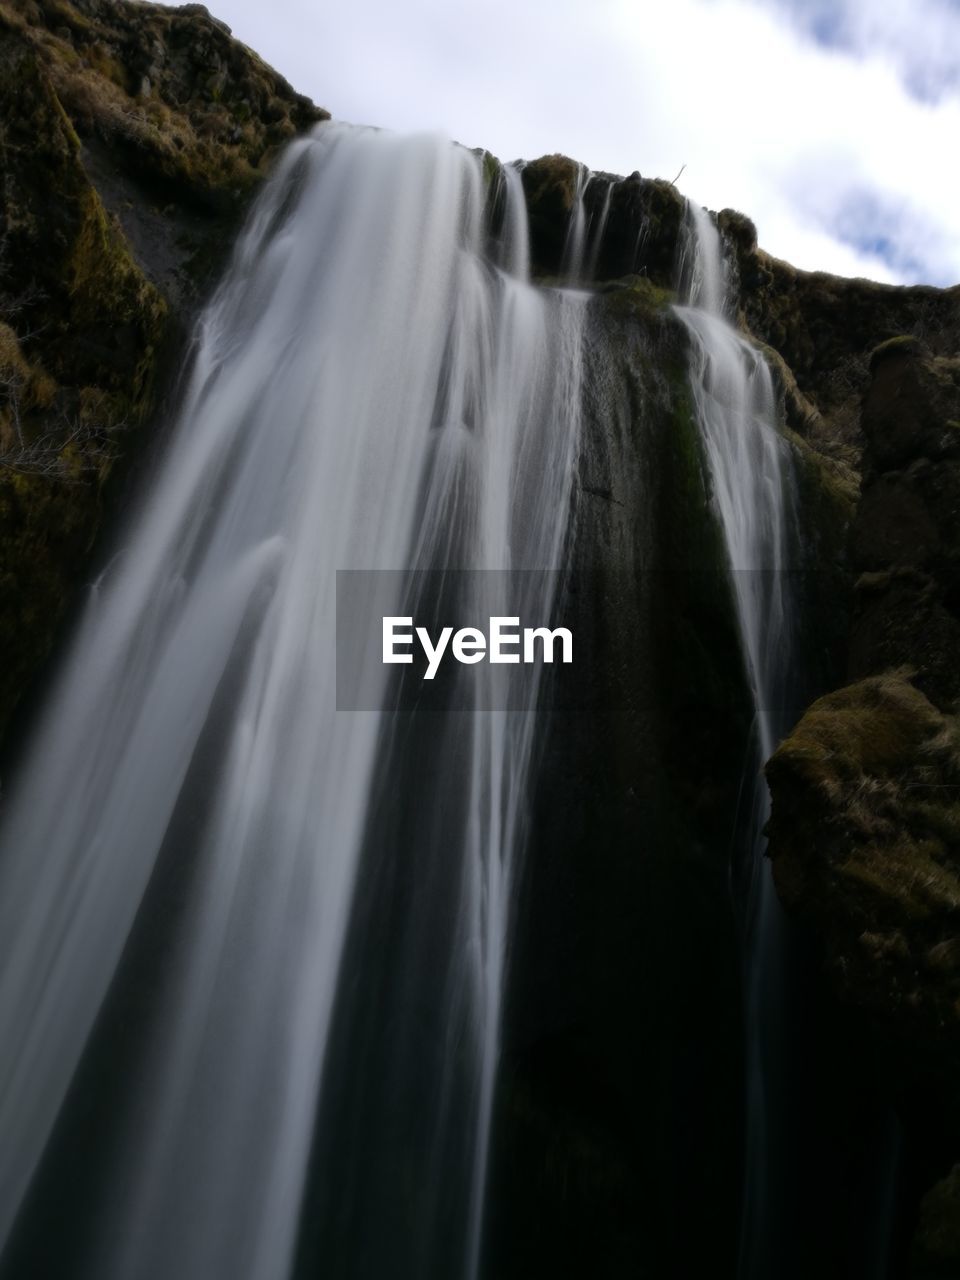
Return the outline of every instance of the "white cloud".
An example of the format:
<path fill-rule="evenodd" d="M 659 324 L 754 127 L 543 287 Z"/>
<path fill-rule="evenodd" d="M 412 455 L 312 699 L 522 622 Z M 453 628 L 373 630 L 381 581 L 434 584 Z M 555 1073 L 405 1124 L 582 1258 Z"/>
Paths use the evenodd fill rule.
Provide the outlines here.
<path fill-rule="evenodd" d="M 680 187 L 711 207 L 735 206 L 756 220 L 764 247 L 802 267 L 889 279 L 923 278 L 939 284 L 960 280 L 960 181 L 952 158 L 960 132 L 960 100 L 954 95 L 917 97 L 915 80 L 926 72 L 943 87 L 950 66 L 945 43 L 960 17 L 941 0 L 841 0 L 846 33 L 835 48 L 804 36 L 786 10 L 798 0 L 530 0 L 457 0 L 408 0 L 402 5 L 373 0 L 318 7 L 309 0 L 211 0 L 217 13 L 295 85 L 343 119 L 403 129 L 439 128 L 469 145 L 484 145 L 505 159 L 561 150 L 599 169 L 671 177 L 686 163 Z M 860 234 L 857 210 L 869 211 Z"/>

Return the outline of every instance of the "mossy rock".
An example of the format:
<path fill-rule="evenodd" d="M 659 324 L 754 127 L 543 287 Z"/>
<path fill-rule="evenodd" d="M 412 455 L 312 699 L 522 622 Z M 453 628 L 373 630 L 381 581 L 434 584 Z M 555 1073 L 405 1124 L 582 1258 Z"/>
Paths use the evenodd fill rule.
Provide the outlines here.
<path fill-rule="evenodd" d="M 540 277 L 555 277 L 559 274 L 579 190 L 583 205 L 586 245 L 593 263 L 594 278 L 583 283 L 614 280 L 635 275 L 647 277 L 659 288 L 673 289 L 685 201 L 671 182 L 643 178 L 637 172 L 624 179 L 611 174 L 588 174 L 585 167 L 563 155 L 550 155 L 526 164 L 521 171 L 528 210 L 533 268 Z"/>
<path fill-rule="evenodd" d="M 133 450 L 154 409 L 161 372 L 185 339 L 192 314 L 220 268 L 244 210 L 281 144 L 327 114 L 302 98 L 200 6 L 180 8 L 96 0 L 0 0 L 0 159 L 5 177 L 0 235 L 0 362 L 5 370 L 0 413 L 0 733 L 49 652 L 69 602 L 86 577 L 118 457 Z"/>
<path fill-rule="evenodd" d="M 603 304 L 609 313 L 646 320 L 665 310 L 677 300 L 674 291 L 658 285 L 645 276 L 631 274 L 601 285 L 599 291 L 603 296 Z"/>
<path fill-rule="evenodd" d="M 960 1274 L 960 1162 L 950 1172 L 928 1191 L 921 1202 L 919 1226 L 913 1244 L 913 1273 L 919 1277 L 955 1275 Z"/>
<path fill-rule="evenodd" d="M 927 346 L 935 356 L 952 356 L 960 345 L 960 288 L 942 290 L 923 285 L 903 287 L 800 270 L 755 248 L 737 216 L 723 213 L 719 221 L 735 252 L 739 284 L 739 306 L 744 325 L 759 339 L 777 350 L 793 373 L 800 391 L 818 413 L 816 448 L 853 462 L 861 447 L 860 402 L 869 382 L 871 361 L 882 364 L 892 356 Z"/>
<path fill-rule="evenodd" d="M 735 249 L 737 254 L 741 259 L 756 253 L 758 246 L 758 237 L 756 225 L 751 219 L 741 212 L 728 208 L 719 212 L 717 216 L 718 226 L 722 235 Z"/>
<path fill-rule="evenodd" d="M 872 373 L 885 361 L 893 359 L 908 358 L 922 358 L 930 354 L 929 349 L 917 336 L 910 334 L 902 334 L 888 339 L 874 347 L 868 358 L 868 368 Z"/>
<path fill-rule="evenodd" d="M 773 806 L 768 831 L 775 880 L 782 900 L 823 935 L 831 973 L 843 998 L 885 1016 L 900 1034 L 915 1036 L 945 1052 L 960 1055 L 960 956 L 945 948 L 960 931 L 960 721 L 939 711 L 911 682 L 907 673 L 889 673 L 847 686 L 816 701 L 766 765 Z"/>
<path fill-rule="evenodd" d="M 598 278 L 614 278 L 632 273 L 645 276 L 659 287 L 674 290 L 676 283 L 676 270 L 685 204 L 683 197 L 673 184 L 659 179 L 645 179 L 636 173 L 616 183 L 611 191 L 607 224 L 597 263 Z"/>
<path fill-rule="evenodd" d="M 557 276 L 560 270 L 576 198 L 581 166 L 567 157 L 556 154 L 542 157 L 525 165 L 522 170 L 522 179 L 527 205 L 533 263 L 536 271 L 542 275 Z"/>
<path fill-rule="evenodd" d="M 862 422 L 865 439 L 865 469 L 883 472 L 901 468 L 920 456 L 935 459 L 960 456 L 960 438 L 954 425 L 960 413 L 960 360 L 953 356 L 934 357 L 917 338 L 906 335 L 890 340 L 875 348 L 870 357 L 870 378 L 864 398 Z"/>

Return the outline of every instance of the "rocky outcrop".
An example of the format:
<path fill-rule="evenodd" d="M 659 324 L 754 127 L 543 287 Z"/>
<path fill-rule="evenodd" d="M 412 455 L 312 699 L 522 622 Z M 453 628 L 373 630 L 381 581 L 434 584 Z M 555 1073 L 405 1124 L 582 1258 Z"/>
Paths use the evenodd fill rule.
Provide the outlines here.
<path fill-rule="evenodd" d="M 775 802 L 768 833 L 776 883 L 785 904 L 815 924 L 825 941 L 827 963 L 842 998 L 891 1019 L 917 1051 L 921 1044 L 960 1057 L 960 722 L 938 710 L 904 675 L 895 673 L 865 679 L 818 699 L 770 761 L 767 772 Z"/>
<path fill-rule="evenodd" d="M 717 216 L 732 253 L 742 324 L 760 341 L 777 352 L 789 370 L 802 399 L 788 398 L 789 423 L 821 451 L 856 466 L 863 444 L 860 426 L 860 403 L 870 379 L 870 353 L 883 341 L 909 334 L 922 339 L 936 355 L 953 355 L 960 337 L 960 287 L 943 290 L 925 286 L 900 287 L 800 270 L 763 252 L 757 245 L 756 228 L 746 216 L 727 209 Z"/>
<path fill-rule="evenodd" d="M 148 419 L 155 402 L 159 372 L 185 338 L 191 314 L 229 250 L 240 217 L 279 145 L 326 114 L 301 97 L 197 4 L 175 8 L 101 0 L 1 0 L 0 5 L 0 162 L 3 172 L 0 272 L 0 731 L 53 643 L 59 621 L 84 574 L 105 507 L 107 480 L 119 455 L 132 452 L 136 429 Z"/>
<path fill-rule="evenodd" d="M 672 183 L 657 179 L 645 179 L 635 172 L 625 179 L 607 173 L 591 173 L 566 156 L 552 154 L 523 166 L 522 177 L 530 224 L 532 266 L 536 272 L 548 277 L 560 274 L 577 198 L 582 199 L 584 240 L 592 249 L 591 280 L 604 281 L 637 274 L 661 287 L 674 288 L 677 250 L 685 201 Z"/>
<path fill-rule="evenodd" d="M 743 214 L 727 208 L 716 215 L 728 257 L 741 327 L 767 352 L 785 399 L 787 424 L 821 455 L 848 467 L 858 468 L 863 442 L 860 426 L 860 402 L 870 380 L 870 354 L 884 340 L 915 336 L 936 356 L 951 357 L 960 336 L 960 288 L 902 287 L 799 270 L 759 249 L 755 224 Z M 584 235 L 591 252 L 591 276 L 601 282 L 636 274 L 663 288 L 674 289 L 685 199 L 672 183 L 634 173 L 626 178 L 591 172 L 564 155 L 551 155 L 524 165 L 522 176 L 530 214 L 533 268 L 547 278 L 560 273 L 578 197 L 582 200 Z"/>

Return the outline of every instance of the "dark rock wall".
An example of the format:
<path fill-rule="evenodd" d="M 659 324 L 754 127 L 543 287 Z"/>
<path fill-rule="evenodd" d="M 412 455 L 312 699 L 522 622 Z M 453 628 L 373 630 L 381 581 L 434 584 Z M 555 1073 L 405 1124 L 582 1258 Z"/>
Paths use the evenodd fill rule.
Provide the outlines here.
<path fill-rule="evenodd" d="M 570 563 L 572 596 L 565 614 L 590 665 L 578 674 L 579 705 L 555 712 L 545 739 L 540 789 L 517 922 L 491 1184 L 491 1275 L 718 1277 L 735 1275 L 740 1193 L 742 1044 L 737 939 L 728 885 L 728 852 L 737 821 L 737 785 L 749 727 L 742 667 L 717 527 L 708 513 L 705 470 L 687 388 L 685 330 L 648 289 L 600 293 L 591 305 L 586 424 Z"/>
<path fill-rule="evenodd" d="M 940 1277 L 960 1274 L 958 1164 L 960 1160 L 960 631 L 957 591 L 960 502 L 960 365 L 907 335 L 884 342 L 869 358 L 870 379 L 862 403 L 863 481 L 849 549 L 855 584 L 847 686 L 816 701 L 767 765 L 773 803 L 769 833 L 775 880 L 783 901 L 820 942 L 824 969 L 839 1005 L 847 1010 L 857 1045 L 872 1050 L 869 1073 L 898 1116 L 903 1136 L 897 1275 Z M 942 348 L 951 340 L 947 332 L 936 335 Z"/>

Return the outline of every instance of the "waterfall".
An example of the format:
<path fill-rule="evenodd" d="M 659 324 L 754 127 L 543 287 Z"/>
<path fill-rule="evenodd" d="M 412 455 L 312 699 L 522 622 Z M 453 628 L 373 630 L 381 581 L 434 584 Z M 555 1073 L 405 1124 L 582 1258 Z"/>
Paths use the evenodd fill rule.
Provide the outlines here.
<path fill-rule="evenodd" d="M 774 1096 L 777 1085 L 778 1008 L 781 997 L 782 912 L 764 854 L 763 828 L 769 814 L 768 795 L 759 772 L 785 730 L 786 700 L 791 671 L 793 630 L 788 568 L 790 549 L 788 518 L 793 481 L 791 450 L 777 427 L 777 407 L 771 373 L 761 353 L 736 331 L 725 313 L 728 292 L 721 238 L 707 211 L 687 202 L 681 252 L 679 314 L 692 342 L 690 384 L 704 449 L 713 501 L 725 543 L 747 681 L 753 706 L 753 733 L 745 766 L 743 840 L 748 855 L 734 869 L 733 897 L 741 919 L 747 1076 L 745 1197 L 740 1264 L 740 1280 L 765 1280 L 779 1269 L 774 1247 L 780 1208 L 771 1157 L 775 1143 L 771 1130 L 782 1110 L 782 1101 Z"/>
<path fill-rule="evenodd" d="M 560 266 L 560 278 L 572 284 L 591 284 L 595 279 L 598 262 L 609 217 L 612 194 L 618 180 L 609 175 L 596 175 L 585 165 L 577 164 L 573 195 Z M 598 206 L 588 213 L 587 208 L 587 192 L 595 181 L 603 186 L 603 193 Z"/>
<path fill-rule="evenodd" d="M 573 282 L 579 281 L 583 275 L 586 252 L 586 242 L 588 223 L 584 198 L 591 176 L 589 168 L 582 164 L 577 164 L 572 204 L 560 266 L 561 279 Z"/>
<path fill-rule="evenodd" d="M 91 1104 L 69 1096 L 79 1071 L 105 1054 L 118 989 L 143 1024 L 118 1096 L 96 1102 L 110 1121 L 100 1150 L 79 1155 L 95 1209 L 87 1257 L 72 1258 L 70 1274 L 106 1280 L 281 1280 L 292 1273 L 314 1143 L 323 1151 L 328 1072 L 353 1075 L 363 1105 L 407 1122 L 407 1098 L 366 1092 L 365 1060 L 344 1057 L 368 1016 L 343 959 L 373 927 L 372 953 L 386 957 L 365 990 L 407 992 L 422 968 L 432 979 L 430 1007 L 384 1001 L 373 1019 L 394 1053 L 424 1024 L 436 1053 L 408 1084 L 431 1108 L 417 1131 L 426 1167 L 445 1198 L 433 1211 L 452 1240 L 439 1255 L 384 1231 L 394 1277 L 476 1276 L 512 894 L 522 848 L 535 712 L 480 707 L 420 722 L 380 710 L 338 711 L 334 652 L 336 571 L 463 570 L 551 570 L 561 567 L 579 431 L 583 297 L 529 285 L 526 213 L 516 170 L 502 171 L 502 225 L 492 229 L 480 158 L 443 140 L 327 125 L 291 145 L 254 208 L 225 281 L 201 318 L 191 378 L 163 462 L 103 580 L 97 584 L 8 802 L 0 842 L 0 1127 L 0 1242 L 6 1241 L 64 1115 Z M 406 856 L 431 872 L 407 894 L 389 952 L 358 884 L 367 871 L 386 882 Z M 363 1177 L 337 1168 L 320 1171 L 331 1196 L 347 1195 L 361 1234 L 375 1232 Z M 422 788 L 404 809 L 404 837 L 383 835 L 397 773 Z M 334 1274 L 385 1275 L 365 1238 Z M 550 575 L 531 575 L 524 602 L 546 623 L 552 603 Z M 421 778 L 405 742 L 437 744 Z M 370 703 L 385 707 L 390 691 L 384 676 Z"/>
<path fill-rule="evenodd" d="M 609 218 L 612 195 L 617 180 L 608 177 L 604 182 L 604 193 L 598 210 L 595 217 L 591 219 L 587 235 L 590 247 L 585 266 L 585 278 L 589 281 L 595 279 L 601 249 Z"/>

